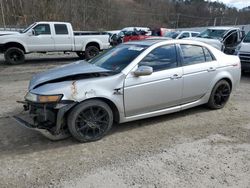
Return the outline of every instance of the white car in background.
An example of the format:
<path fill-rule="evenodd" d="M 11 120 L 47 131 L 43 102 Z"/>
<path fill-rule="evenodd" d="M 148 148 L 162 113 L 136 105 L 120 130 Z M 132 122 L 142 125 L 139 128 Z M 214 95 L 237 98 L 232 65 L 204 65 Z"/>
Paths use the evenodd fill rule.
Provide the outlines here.
<path fill-rule="evenodd" d="M 236 53 L 239 57 L 241 61 L 242 72 L 243 71 L 248 70 L 249 72 L 250 68 L 250 32 L 248 32 L 248 33 L 243 40 L 236 49 Z"/>
<path fill-rule="evenodd" d="M 199 33 L 200 32 L 190 31 L 168 31 L 170 32 L 165 32 L 167 33 L 163 36 L 166 37 L 174 39 L 180 39 L 192 37 L 196 37 Z"/>

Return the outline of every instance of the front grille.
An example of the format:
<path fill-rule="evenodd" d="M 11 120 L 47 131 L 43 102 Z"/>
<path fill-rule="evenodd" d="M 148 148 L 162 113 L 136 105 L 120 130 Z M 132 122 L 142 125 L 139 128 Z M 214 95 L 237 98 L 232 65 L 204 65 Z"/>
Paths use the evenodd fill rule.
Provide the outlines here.
<path fill-rule="evenodd" d="M 241 61 L 242 62 L 246 63 L 250 63 L 250 53 L 239 53 L 239 57 Z"/>

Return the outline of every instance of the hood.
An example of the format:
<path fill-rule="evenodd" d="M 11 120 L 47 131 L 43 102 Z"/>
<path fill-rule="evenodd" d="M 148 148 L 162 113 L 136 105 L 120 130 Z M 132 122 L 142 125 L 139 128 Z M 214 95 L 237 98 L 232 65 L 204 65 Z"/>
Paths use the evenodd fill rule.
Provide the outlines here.
<path fill-rule="evenodd" d="M 212 46 L 218 49 L 219 50 L 223 49 L 222 48 L 222 42 L 221 44 L 220 40 L 216 39 L 203 38 L 199 37 L 189 37 L 191 38 L 187 38 L 185 39 L 192 40 L 203 42 Z"/>
<path fill-rule="evenodd" d="M 19 32 L 13 31 L 0 31 L 0 36 L 10 35 L 14 35 L 19 34 Z"/>
<path fill-rule="evenodd" d="M 101 73 L 110 72 L 110 71 L 89 63 L 85 61 L 77 61 L 77 62 L 62 66 L 61 66 L 57 68 L 51 69 L 45 72 L 40 73 L 35 75 L 31 80 L 29 86 L 29 90 L 33 89 L 39 85 L 55 81 L 65 81 L 71 79 L 71 80 L 76 79 L 76 77 L 81 75 L 84 79 L 84 75 L 87 75 L 93 73 Z"/>

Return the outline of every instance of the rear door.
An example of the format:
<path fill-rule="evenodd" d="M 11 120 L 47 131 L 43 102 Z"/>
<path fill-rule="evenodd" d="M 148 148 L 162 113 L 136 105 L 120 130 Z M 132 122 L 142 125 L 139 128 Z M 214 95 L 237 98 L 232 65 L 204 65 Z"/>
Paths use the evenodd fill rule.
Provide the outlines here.
<path fill-rule="evenodd" d="M 58 23 L 59 24 L 54 24 L 54 29 L 53 27 L 54 33 L 55 47 L 56 51 L 72 51 L 73 49 L 73 40 L 72 31 L 70 31 L 70 27 L 69 29 L 66 24 L 62 24 Z"/>
<path fill-rule="evenodd" d="M 170 107 L 176 106 L 180 104 L 182 88 L 182 68 L 178 66 L 177 56 L 176 49 L 175 45 L 165 45 L 157 48 L 150 52 L 137 66 L 149 66 L 153 68 L 153 73 L 150 75 L 137 77 L 133 75 L 133 72 L 129 73 L 125 80 L 124 87 L 124 96 L 125 112 L 127 117 L 155 111 L 163 109 Z"/>
<path fill-rule="evenodd" d="M 40 23 L 42 24 L 37 24 L 33 29 L 34 32 L 33 35 L 27 37 L 27 45 L 29 49 L 29 51 L 34 52 L 42 52 L 53 51 L 55 50 L 54 41 L 51 30 L 50 24 L 44 24 Z"/>
<path fill-rule="evenodd" d="M 205 95 L 209 88 L 212 82 L 212 80 L 216 74 L 217 64 L 217 62 L 214 57 L 211 53 L 207 48 L 201 46 L 185 44 L 181 44 L 180 47 L 181 54 L 182 58 L 183 74 L 183 90 L 182 103 L 186 103 L 193 102 L 199 99 Z"/>

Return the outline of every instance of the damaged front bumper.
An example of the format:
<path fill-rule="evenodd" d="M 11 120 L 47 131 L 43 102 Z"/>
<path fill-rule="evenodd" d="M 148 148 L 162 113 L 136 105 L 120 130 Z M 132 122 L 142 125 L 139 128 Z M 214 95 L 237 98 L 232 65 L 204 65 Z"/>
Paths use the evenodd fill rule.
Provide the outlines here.
<path fill-rule="evenodd" d="M 52 140 L 60 140 L 69 137 L 69 134 L 66 125 L 66 114 L 74 105 L 75 107 L 76 102 L 72 101 L 60 101 L 60 103 L 45 103 L 45 104 L 29 102 L 30 101 L 19 101 L 19 103 L 22 103 L 24 108 L 25 113 L 23 113 L 13 116 L 13 119 L 19 123 L 17 124 L 19 124 L 25 127 L 39 132 L 45 136 L 46 137 Z"/>

